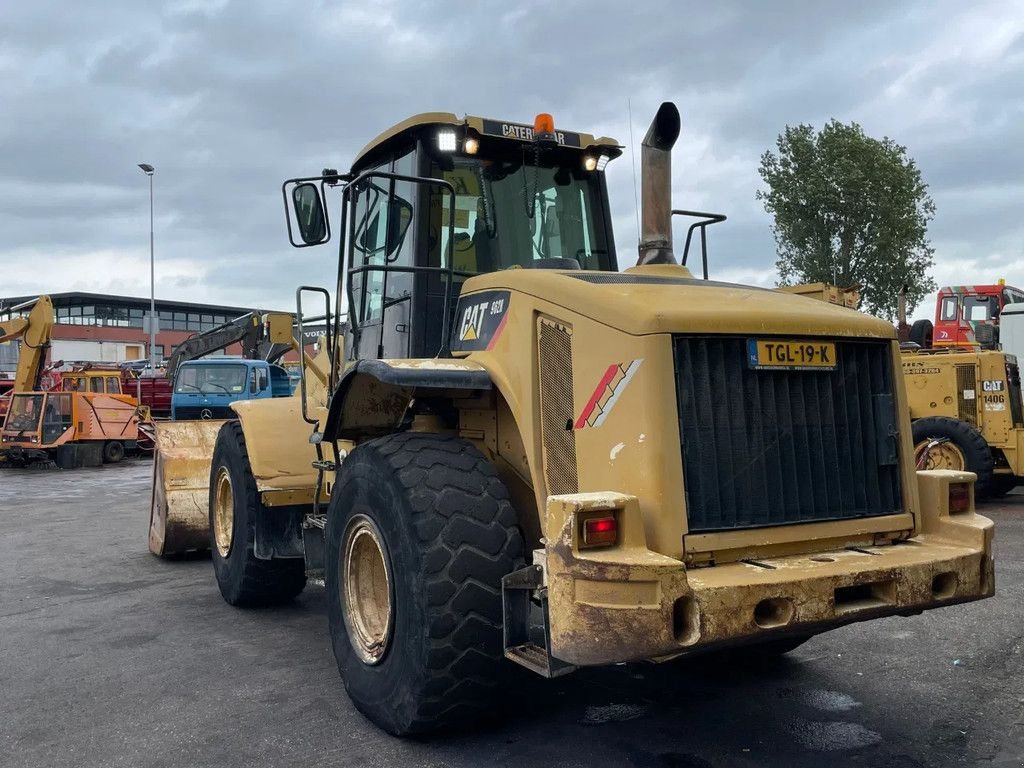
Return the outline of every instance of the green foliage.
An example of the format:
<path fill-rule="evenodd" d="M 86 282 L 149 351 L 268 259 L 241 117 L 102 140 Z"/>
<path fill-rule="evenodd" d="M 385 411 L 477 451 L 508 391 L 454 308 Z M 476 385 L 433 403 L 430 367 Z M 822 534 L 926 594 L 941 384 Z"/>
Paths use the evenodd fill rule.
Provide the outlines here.
<path fill-rule="evenodd" d="M 906 284 L 908 310 L 912 310 L 926 295 L 935 290 L 935 283 L 927 273 L 933 262 L 933 250 L 926 237 L 928 223 L 936 210 L 916 165 L 904 148 L 888 138 L 878 140 L 865 135 L 858 123 L 844 124 L 833 119 L 817 135 L 810 125 L 787 126 L 777 140 L 777 154 L 769 150 L 762 155 L 759 171 L 768 189 L 756 193 L 774 219 L 773 231 L 778 249 L 777 266 L 782 284 L 828 282 L 844 287 L 861 285 L 863 310 L 891 320 L 895 316 L 898 290 Z"/>

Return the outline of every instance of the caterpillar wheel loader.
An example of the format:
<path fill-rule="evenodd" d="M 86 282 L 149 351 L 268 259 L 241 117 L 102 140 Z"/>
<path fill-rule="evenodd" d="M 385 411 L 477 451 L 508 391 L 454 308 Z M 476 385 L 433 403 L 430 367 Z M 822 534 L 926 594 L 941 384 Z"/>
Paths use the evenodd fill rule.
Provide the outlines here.
<path fill-rule="evenodd" d="M 1004 496 L 1024 479 L 1024 423 L 1019 366 L 1015 356 L 992 350 L 935 349 L 903 352 L 902 365 L 908 394 L 917 466 L 923 469 L 939 468 L 970 471 L 977 475 L 976 492 L 979 499 Z"/>
<path fill-rule="evenodd" d="M 972 472 L 916 470 L 896 332 L 882 321 L 796 296 L 697 278 L 673 256 L 670 153 L 680 130 L 678 110 L 662 104 L 643 142 L 643 224 L 638 265 L 619 272 L 604 171 L 622 148 L 611 139 L 557 129 L 547 114 L 531 125 L 444 113 L 419 114 L 387 130 L 360 152 L 349 171 L 289 180 L 282 186 L 291 243 L 301 248 L 339 239 L 337 296 L 347 298 L 349 329 L 328 328 L 325 359 L 305 362 L 295 398 L 234 403 L 237 418 L 220 424 L 212 447 L 179 445 L 180 453 L 209 466 L 208 513 L 215 579 L 226 602 L 238 607 L 281 603 L 301 593 L 309 578 L 325 583 L 331 644 L 344 685 L 357 708 L 387 732 L 403 735 L 470 723 L 491 710 L 512 663 L 549 678 L 586 666 L 670 659 L 704 650 L 756 646 L 782 653 L 814 635 L 846 624 L 985 598 L 994 594 L 992 523 L 974 511 Z M 300 328 L 305 296 L 331 303 L 327 289 L 298 289 Z"/>

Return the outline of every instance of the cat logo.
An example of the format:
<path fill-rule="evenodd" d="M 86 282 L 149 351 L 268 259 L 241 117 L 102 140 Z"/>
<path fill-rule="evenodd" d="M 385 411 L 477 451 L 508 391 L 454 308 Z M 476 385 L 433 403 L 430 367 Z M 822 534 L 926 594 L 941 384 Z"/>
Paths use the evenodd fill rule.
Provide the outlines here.
<path fill-rule="evenodd" d="M 478 335 L 475 327 L 472 323 L 465 325 L 460 336 L 460 341 L 473 341 L 477 339 Z"/>
<path fill-rule="evenodd" d="M 452 333 L 452 349 L 458 351 L 482 351 L 492 348 L 504 328 L 509 300 L 509 292 L 492 290 L 460 298 L 456 315 L 458 319 Z"/>

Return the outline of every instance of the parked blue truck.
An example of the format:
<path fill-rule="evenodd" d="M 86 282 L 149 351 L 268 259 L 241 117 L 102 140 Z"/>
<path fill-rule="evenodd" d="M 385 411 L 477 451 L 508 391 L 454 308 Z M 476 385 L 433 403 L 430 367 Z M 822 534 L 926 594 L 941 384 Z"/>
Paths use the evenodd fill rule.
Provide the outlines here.
<path fill-rule="evenodd" d="M 171 406 L 171 419 L 176 420 L 198 420 L 235 418 L 230 406 L 234 401 L 290 396 L 293 389 L 287 372 L 284 367 L 261 360 L 232 357 L 203 358 L 182 363 L 175 372 Z"/>

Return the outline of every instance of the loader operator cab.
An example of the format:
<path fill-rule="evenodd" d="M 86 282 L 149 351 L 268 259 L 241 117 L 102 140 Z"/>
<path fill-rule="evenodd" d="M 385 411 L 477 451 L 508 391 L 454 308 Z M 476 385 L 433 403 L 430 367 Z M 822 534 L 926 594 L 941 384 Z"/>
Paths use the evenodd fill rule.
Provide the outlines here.
<path fill-rule="evenodd" d="M 289 180 L 284 187 L 292 244 L 301 247 L 326 242 L 333 234 L 324 204 L 329 188 L 342 187 L 341 248 L 338 288 L 348 299 L 350 330 L 345 344 L 349 359 L 433 357 L 444 351 L 460 287 L 470 276 L 499 270 L 527 268 L 617 271 L 604 172 L 607 162 L 622 152 L 614 140 L 555 130 L 550 116 L 541 115 L 534 126 L 440 113 L 415 116 L 385 132 L 363 150 L 346 176 L 327 170 L 322 177 Z"/>

